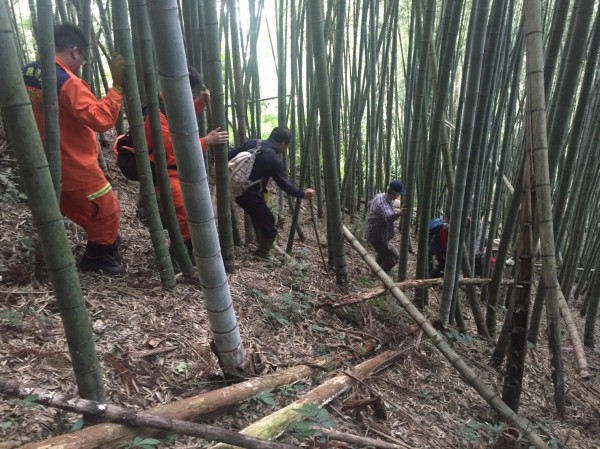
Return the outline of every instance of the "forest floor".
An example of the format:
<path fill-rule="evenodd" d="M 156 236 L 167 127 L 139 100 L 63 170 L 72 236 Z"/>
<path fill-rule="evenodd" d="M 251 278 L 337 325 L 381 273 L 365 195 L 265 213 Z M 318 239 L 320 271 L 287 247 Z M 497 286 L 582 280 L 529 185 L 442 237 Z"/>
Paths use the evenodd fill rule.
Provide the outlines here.
<path fill-rule="evenodd" d="M 325 407 L 337 430 L 392 442 L 404 448 L 491 448 L 504 427 L 487 403 L 467 384 L 416 325 L 406 318 L 396 300 L 390 294 L 334 311 L 318 307 L 322 302 L 379 287 L 381 283 L 355 251 L 346 244 L 349 284 L 338 286 L 333 275 L 322 267 L 306 201 L 300 219 L 306 240 L 294 242 L 293 264 L 278 255 L 273 265 L 252 257 L 253 245 L 235 247 L 236 271 L 228 279 L 244 345 L 253 356 L 257 376 L 318 358 L 350 351 L 355 355 L 345 364 L 353 366 L 376 355 L 365 348 L 402 350 L 402 354 L 391 366 L 357 384 Z M 86 273 L 79 276 L 95 333 L 97 349 L 105 377 L 106 397 L 112 403 L 139 411 L 221 387 L 219 366 L 209 347 L 210 335 L 201 290 L 196 282 L 179 277 L 176 292 L 165 291 L 161 287 L 147 229 L 137 216 L 137 184 L 125 180 L 118 172 L 110 149 L 104 150 L 122 206 L 123 256 L 129 273 L 115 278 Z M 37 239 L 29 210 L 12 187 L 14 163 L 0 145 L 0 363 L 0 376 L 75 395 L 76 389 L 59 313 L 45 268 L 37 252 Z M 597 448 L 600 440 L 600 388 L 598 384 L 600 352 L 587 352 L 592 380 L 579 380 L 571 344 L 566 338 L 563 343 L 567 406 L 565 420 L 556 417 L 547 346 L 543 343 L 529 349 L 520 412 L 535 424 L 536 430 L 552 448 Z M 72 431 L 78 424 L 78 415 L 0 397 L 0 449 L 7 449 Z M 284 406 L 346 367 L 309 377 L 293 387 L 284 387 L 249 399 L 241 405 L 201 418 L 201 422 L 238 430 Z M 494 344 L 478 337 L 466 302 L 462 303 L 470 333 L 466 335 L 453 334 L 452 348 L 489 384 L 502 391 L 502 375 L 487 364 Z M 358 447 L 313 436 L 300 439 L 288 431 L 279 440 L 305 447 Z M 205 440 L 166 434 L 155 447 L 193 448 L 210 446 Z M 349 400 L 366 399 L 379 395 L 386 407 L 387 420 L 369 407 L 348 409 Z M 86 241 L 83 231 L 69 222 L 66 227 L 75 257 L 81 257 Z M 432 287 L 427 315 L 436 318 L 441 289 Z M 277 240 L 284 248 L 291 220 L 287 217 Z M 583 328 L 577 300 L 569 302 L 581 333 Z M 320 241 L 325 241 L 324 220 L 319 220 Z M 161 354 L 144 356 L 144 350 L 165 349 Z M 412 274 L 417 254 L 411 254 L 409 270 Z M 361 223 L 347 225 L 358 235 Z"/>

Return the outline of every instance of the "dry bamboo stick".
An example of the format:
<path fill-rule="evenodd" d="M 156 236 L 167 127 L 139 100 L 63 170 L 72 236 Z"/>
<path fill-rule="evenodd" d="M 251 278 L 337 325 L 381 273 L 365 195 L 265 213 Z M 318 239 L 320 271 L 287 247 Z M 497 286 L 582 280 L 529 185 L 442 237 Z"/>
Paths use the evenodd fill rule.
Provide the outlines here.
<path fill-rule="evenodd" d="M 334 302 L 329 302 L 321 304 L 320 307 L 325 307 L 336 308 L 366 301 L 372 299 L 385 293 L 389 289 L 385 288 L 377 288 L 363 292 L 358 295 L 350 295 L 340 298 Z M 409 280 L 394 284 L 396 287 L 403 291 L 405 290 L 418 288 L 438 286 L 443 284 L 443 278 L 436 278 L 432 279 L 425 279 Z M 458 280 L 459 285 L 483 285 L 491 282 L 491 279 L 483 278 L 462 278 Z M 510 285 L 515 282 L 511 279 L 503 279 L 501 282 L 502 285 Z"/>
<path fill-rule="evenodd" d="M 144 411 L 136 411 L 108 404 L 104 404 L 94 401 L 75 397 L 58 392 L 54 392 L 36 387 L 26 386 L 14 380 L 0 378 L 0 393 L 10 396 L 22 398 L 36 396 L 36 403 L 76 413 L 92 416 L 127 425 L 149 427 L 163 431 L 193 436 L 209 440 L 236 444 L 241 447 L 251 449 L 292 449 L 297 446 L 267 441 L 210 425 L 197 423 L 155 415 Z"/>
<path fill-rule="evenodd" d="M 377 275 L 386 287 L 400 303 L 404 309 L 421 328 L 435 346 L 462 376 L 468 384 L 476 390 L 502 417 L 508 421 L 524 435 L 532 445 L 539 449 L 549 449 L 544 442 L 533 430 L 533 423 L 513 411 L 500 397 L 493 389 L 480 379 L 476 372 L 469 367 L 436 330 L 432 325 L 394 283 L 392 279 L 387 275 L 346 227 L 344 225 L 343 230 L 345 237 L 367 264 Z"/>
<path fill-rule="evenodd" d="M 400 355 L 402 351 L 387 351 L 356 366 L 349 375 L 341 374 L 327 381 L 309 392 L 302 398 L 243 429 L 240 433 L 257 437 L 265 440 L 275 438 L 285 431 L 291 423 L 304 419 L 300 411 L 304 405 L 309 404 L 322 407 L 349 388 L 354 383 L 364 379 L 374 372 L 392 362 Z M 232 449 L 236 446 L 219 443 L 212 449 Z"/>
<path fill-rule="evenodd" d="M 364 437 L 323 428 L 319 428 L 317 429 L 330 439 L 359 445 L 370 446 L 380 449 L 415 449 L 414 447 L 406 445 L 401 445 L 384 441 L 382 440 Z"/>

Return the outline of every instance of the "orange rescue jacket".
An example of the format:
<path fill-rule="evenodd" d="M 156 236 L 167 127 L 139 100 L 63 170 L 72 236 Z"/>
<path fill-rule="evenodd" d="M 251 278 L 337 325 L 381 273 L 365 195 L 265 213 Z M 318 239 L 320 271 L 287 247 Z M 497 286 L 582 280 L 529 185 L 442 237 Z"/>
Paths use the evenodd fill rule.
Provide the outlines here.
<path fill-rule="evenodd" d="M 68 69 L 57 57 L 56 60 L 61 157 L 62 179 L 62 191 L 85 190 L 90 193 L 106 190 L 107 182 L 98 164 L 98 148 L 96 132 L 105 132 L 115 125 L 121 106 L 121 94 L 111 88 L 105 97 L 99 100 L 94 95 L 87 84 Z M 43 140 L 44 132 L 41 86 L 41 68 L 38 61 L 23 67 L 23 74 L 40 134 Z"/>

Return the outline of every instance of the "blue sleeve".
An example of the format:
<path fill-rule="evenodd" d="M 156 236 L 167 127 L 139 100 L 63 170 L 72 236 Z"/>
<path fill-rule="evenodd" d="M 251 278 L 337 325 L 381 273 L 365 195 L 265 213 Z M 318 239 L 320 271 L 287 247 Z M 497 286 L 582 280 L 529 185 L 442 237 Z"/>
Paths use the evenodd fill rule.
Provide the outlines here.
<path fill-rule="evenodd" d="M 300 198 L 304 198 L 304 190 L 298 188 L 291 183 L 289 179 L 284 170 L 282 161 L 280 157 L 276 158 L 274 169 L 271 175 L 273 179 L 282 190 L 291 195 Z"/>

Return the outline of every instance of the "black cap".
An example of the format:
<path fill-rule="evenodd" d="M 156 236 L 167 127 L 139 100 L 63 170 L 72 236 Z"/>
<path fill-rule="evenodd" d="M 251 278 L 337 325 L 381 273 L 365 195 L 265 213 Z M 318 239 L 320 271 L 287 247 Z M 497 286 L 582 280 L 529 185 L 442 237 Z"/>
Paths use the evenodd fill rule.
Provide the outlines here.
<path fill-rule="evenodd" d="M 404 186 L 401 181 L 397 180 L 394 180 L 390 182 L 389 187 L 388 189 L 394 191 L 403 195 L 405 194 L 405 190 Z"/>

